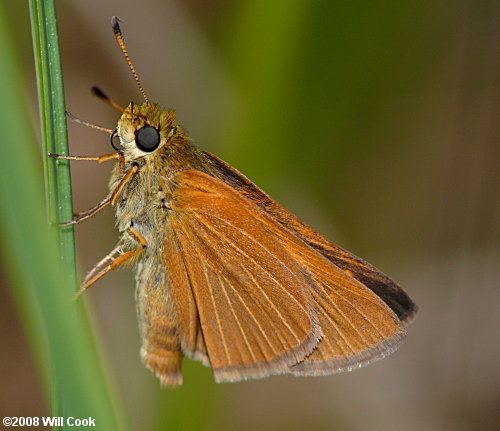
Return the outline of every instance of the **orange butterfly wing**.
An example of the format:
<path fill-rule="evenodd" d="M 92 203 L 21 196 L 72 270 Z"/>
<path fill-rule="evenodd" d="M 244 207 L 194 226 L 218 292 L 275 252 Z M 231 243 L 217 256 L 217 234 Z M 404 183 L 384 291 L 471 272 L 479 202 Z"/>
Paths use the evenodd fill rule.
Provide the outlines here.
<path fill-rule="evenodd" d="M 394 312 L 368 288 L 342 270 L 293 234 L 249 200 L 220 180 L 198 171 L 182 171 L 173 179 L 177 185 L 170 207 L 168 240 L 165 248 L 167 271 L 180 326 L 183 351 L 187 354 L 196 350 L 197 314 L 210 363 L 218 381 L 238 380 L 288 372 L 301 375 L 329 374 L 354 368 L 384 356 L 396 348 L 404 337 L 405 330 Z M 181 274 L 177 268 L 184 268 Z"/>
<path fill-rule="evenodd" d="M 213 175 L 221 179 L 251 201 L 299 238 L 340 268 L 355 278 L 371 290 L 387 304 L 397 315 L 400 320 L 406 324 L 411 323 L 418 310 L 417 306 L 400 286 L 382 272 L 369 263 L 349 252 L 333 242 L 287 210 L 278 203 L 236 169 L 214 155 L 207 152 L 203 152 L 211 168 Z"/>
<path fill-rule="evenodd" d="M 259 217 L 267 217 L 219 180 L 197 171 L 183 171 L 173 179 L 178 183 L 171 202 L 165 251 L 167 272 L 172 296 L 181 330 L 181 343 L 184 354 L 196 356 L 198 340 L 198 318 L 209 360 L 217 381 L 229 381 L 260 377 L 288 372 L 289 367 L 301 361 L 312 352 L 321 336 L 315 312 L 311 305 L 309 281 L 301 268 L 278 241 L 276 235 L 268 231 Z"/>
<path fill-rule="evenodd" d="M 287 250 L 311 275 L 313 281 L 311 291 L 317 309 L 323 336 L 316 349 L 303 361 L 292 368 L 291 372 L 298 375 L 326 375 L 355 369 L 386 356 L 398 348 L 407 333 L 403 325 L 394 312 L 377 296 L 368 288 L 332 263 L 322 255 L 292 235 L 282 238 L 282 242 Z"/>

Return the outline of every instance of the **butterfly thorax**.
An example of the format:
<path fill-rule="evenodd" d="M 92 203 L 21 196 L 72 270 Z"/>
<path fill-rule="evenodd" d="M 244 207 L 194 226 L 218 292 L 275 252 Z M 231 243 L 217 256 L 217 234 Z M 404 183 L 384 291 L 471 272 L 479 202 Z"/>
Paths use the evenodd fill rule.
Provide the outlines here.
<path fill-rule="evenodd" d="M 175 123 L 175 110 L 161 110 L 157 104 L 147 102 L 141 105 L 130 104 L 125 111 L 118 123 L 117 130 L 123 150 L 124 164 L 116 163 L 109 186 L 113 191 L 129 169 L 134 165 L 138 166 L 139 170 L 125 187 L 116 206 L 117 225 L 121 232 L 125 231 L 132 225 L 145 237 L 152 246 L 156 239 L 161 240 L 154 233 L 165 232 L 165 225 L 168 221 L 169 210 L 168 205 L 175 187 L 173 179 L 178 172 L 188 169 L 198 170 L 209 173 L 210 169 L 206 159 L 202 152 L 191 143 L 184 129 Z M 158 147 L 152 151 L 143 151 L 138 144 L 138 132 L 144 127 L 151 127 L 158 131 L 160 139 Z"/>

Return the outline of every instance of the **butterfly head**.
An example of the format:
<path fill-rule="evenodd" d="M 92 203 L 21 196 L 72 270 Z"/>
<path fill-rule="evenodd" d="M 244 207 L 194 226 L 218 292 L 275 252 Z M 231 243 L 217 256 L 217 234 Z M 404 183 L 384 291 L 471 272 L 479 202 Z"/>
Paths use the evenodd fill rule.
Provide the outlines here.
<path fill-rule="evenodd" d="M 175 112 L 172 110 L 162 110 L 156 103 L 146 102 L 139 105 L 132 102 L 128 105 L 118 123 L 116 132 L 120 140 L 120 144 L 125 157 L 135 159 L 153 154 L 166 145 L 179 131 L 175 123 Z"/>

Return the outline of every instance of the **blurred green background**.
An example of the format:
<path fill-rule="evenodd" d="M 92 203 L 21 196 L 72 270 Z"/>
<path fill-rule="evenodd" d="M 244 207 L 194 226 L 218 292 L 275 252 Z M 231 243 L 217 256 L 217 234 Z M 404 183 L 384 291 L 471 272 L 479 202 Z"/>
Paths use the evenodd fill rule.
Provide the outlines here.
<path fill-rule="evenodd" d="M 275 377 L 259 381 L 216 385 L 209 370 L 190 362 L 184 368 L 184 388 L 173 390 L 161 389 L 155 378 L 141 365 L 131 270 L 110 274 L 87 293 L 96 334 L 116 400 L 130 429 L 167 430 L 495 430 L 500 427 L 499 312 L 499 175 L 498 171 L 500 30 L 496 20 L 500 4 L 488 1 L 272 1 L 122 1 L 68 0 L 57 3 L 67 109 L 81 118 L 113 129 L 119 114 L 90 95 L 89 87 L 97 85 L 121 104 L 142 100 L 112 35 L 110 16 L 120 15 L 128 49 L 150 99 L 177 111 L 180 122 L 198 145 L 228 161 L 304 220 L 399 281 L 421 308 L 418 318 L 409 329 L 408 342 L 391 357 L 354 373 L 318 378 Z M 0 406 L 2 416 L 51 416 L 47 389 L 31 348 L 38 334 L 23 331 L 27 311 L 13 305 L 17 287 L 3 275 L 0 292 L 1 345 Z M 35 132 L 39 127 L 28 11 L 26 3 L 0 0 L 19 61 L 19 76 L 31 111 Z M 110 210 L 76 228 L 77 252 L 82 274 L 110 250 L 118 239 Z M 94 205 L 107 191 L 109 165 L 73 164 L 74 207 L 79 211 Z M 70 123 L 70 153 L 101 155 L 111 151 L 107 135 Z M 2 146 L 33 147 L 35 142 L 11 142 L 2 138 Z M 2 117 L 0 122 L 3 138 L 14 124 Z M 2 237 L 4 257 L 13 245 Z M 17 271 L 7 259 L 3 274 Z"/>

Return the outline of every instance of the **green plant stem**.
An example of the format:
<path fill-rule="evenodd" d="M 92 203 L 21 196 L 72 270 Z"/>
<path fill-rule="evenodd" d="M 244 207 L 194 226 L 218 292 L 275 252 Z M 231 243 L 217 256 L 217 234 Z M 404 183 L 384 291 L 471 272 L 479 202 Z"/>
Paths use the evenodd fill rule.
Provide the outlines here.
<path fill-rule="evenodd" d="M 53 416 L 95 419 L 96 429 L 111 430 L 125 429 L 116 411 L 82 301 L 70 302 L 77 287 L 76 268 L 73 229 L 69 227 L 61 228 L 54 223 L 72 219 L 71 186 L 68 163 L 55 161 L 47 156 L 48 152 L 67 154 L 67 137 L 62 79 L 54 0 L 30 0 L 30 8 L 39 93 L 46 187 L 46 217 L 44 217 L 40 171 L 36 158 L 37 153 L 23 101 L 24 96 L 20 87 L 19 72 L 15 67 L 14 50 L 8 39 L 7 23 L 2 22 L 3 66 L 2 80 L 9 83 L 3 86 L 2 121 L 17 127 L 6 127 L 10 132 L 4 155 L 9 162 L 2 172 L 1 192 L 2 204 L 2 234 L 9 246 L 3 250 L 13 285 L 13 293 L 29 338 L 33 342 L 40 368 L 51 393 Z M 66 423 L 57 429 L 75 429 Z M 22 126 L 22 119 L 29 125 Z"/>

